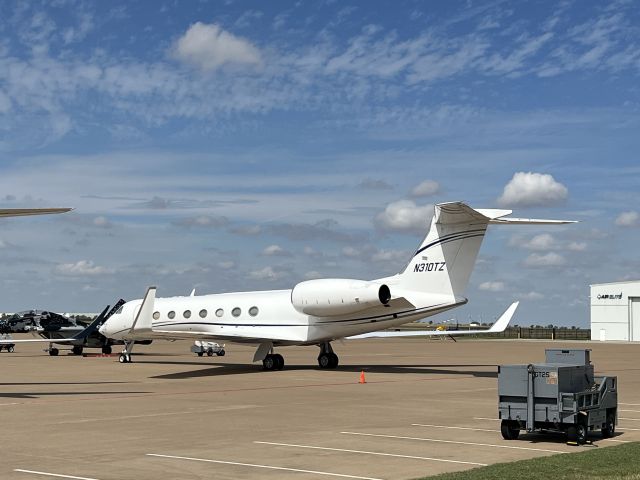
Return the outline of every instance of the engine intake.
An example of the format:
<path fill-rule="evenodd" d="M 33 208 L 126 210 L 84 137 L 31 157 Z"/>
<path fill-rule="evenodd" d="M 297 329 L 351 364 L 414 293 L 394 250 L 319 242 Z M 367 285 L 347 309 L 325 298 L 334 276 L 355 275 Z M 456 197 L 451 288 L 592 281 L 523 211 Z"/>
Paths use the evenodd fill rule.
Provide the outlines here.
<path fill-rule="evenodd" d="M 333 316 L 349 314 L 377 306 L 387 305 L 391 299 L 391 293 L 389 287 L 384 284 L 348 279 L 319 279 L 306 281 L 297 284 L 292 291 L 291 298 L 292 305 L 298 311 L 307 315 L 320 316 Z"/>

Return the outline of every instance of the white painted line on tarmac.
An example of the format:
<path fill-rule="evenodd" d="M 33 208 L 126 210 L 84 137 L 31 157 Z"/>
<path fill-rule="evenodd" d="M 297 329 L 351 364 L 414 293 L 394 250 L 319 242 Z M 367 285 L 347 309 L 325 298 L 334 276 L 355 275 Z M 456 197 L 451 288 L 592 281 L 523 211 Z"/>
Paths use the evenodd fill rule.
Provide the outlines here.
<path fill-rule="evenodd" d="M 500 421 L 501 419 L 494 418 L 478 417 L 473 417 L 474 420 L 481 420 L 496 421 Z"/>
<path fill-rule="evenodd" d="M 395 454 L 387 453 L 356 450 L 326 447 L 281 443 L 258 441 L 254 441 L 254 443 L 259 444 L 300 448 L 324 450 L 350 453 L 354 453 L 394 457 L 412 459 L 424 460 L 441 462 L 463 464 L 479 466 L 487 466 L 487 464 L 474 462 L 452 460 L 418 456 Z"/>
<path fill-rule="evenodd" d="M 623 431 L 640 431 L 640 429 L 638 428 L 628 428 L 622 427 L 624 428 L 617 428 L 617 430 L 622 432 Z"/>
<path fill-rule="evenodd" d="M 72 479 L 79 480 L 98 480 L 93 478 L 68 475 L 37 471 L 28 470 L 20 469 L 14 469 L 15 472 L 52 477 Z"/>
<path fill-rule="evenodd" d="M 382 480 L 376 478 L 350 475 L 327 472 L 291 468 L 266 465 L 244 463 L 197 458 L 147 453 L 146 456 L 193 461 L 240 466 L 275 470 L 296 472 L 345 478 L 349 478 L 361 480 Z"/>
<path fill-rule="evenodd" d="M 7 406 L 14 405 L 18 405 L 21 403 L 17 402 L 13 402 L 9 403 L 1 403 L 0 406 Z"/>
<path fill-rule="evenodd" d="M 640 406 L 640 404 L 638 403 L 624 403 L 618 402 L 618 405 L 631 406 Z"/>
<path fill-rule="evenodd" d="M 629 441 L 622 440 L 610 439 L 601 439 L 601 441 L 615 442 L 618 443 L 632 443 Z"/>
<path fill-rule="evenodd" d="M 640 413 L 640 410 L 623 409 L 618 409 L 618 411 L 623 412 L 627 412 Z"/>
<path fill-rule="evenodd" d="M 490 444 L 471 442 L 467 442 L 437 439 L 414 437 L 375 434 L 355 432 L 339 432 L 342 434 L 364 436 L 387 438 L 391 438 L 411 440 L 431 442 L 466 445 L 510 449 L 533 451 L 556 453 L 567 453 L 563 451 L 525 447 Z"/>
<path fill-rule="evenodd" d="M 640 418 L 626 418 L 620 417 L 617 419 L 621 420 L 636 421 L 640 421 Z"/>
<path fill-rule="evenodd" d="M 486 432 L 499 433 L 499 430 L 489 429 L 483 429 L 467 427 L 447 426 L 440 425 L 420 424 L 411 424 L 411 426 L 423 427 L 436 428 L 448 429 L 463 430 Z"/>

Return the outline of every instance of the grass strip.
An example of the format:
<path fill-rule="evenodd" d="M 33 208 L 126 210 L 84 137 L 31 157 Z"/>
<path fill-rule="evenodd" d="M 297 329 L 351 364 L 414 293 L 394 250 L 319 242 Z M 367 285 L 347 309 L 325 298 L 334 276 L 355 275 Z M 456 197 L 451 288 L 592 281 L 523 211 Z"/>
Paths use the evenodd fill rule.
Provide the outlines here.
<path fill-rule="evenodd" d="M 586 452 L 577 447 L 578 453 L 559 454 L 526 460 L 507 463 L 500 463 L 475 469 L 426 477 L 430 480 L 493 480 L 497 479 L 532 480 L 640 480 L 640 441 L 626 444 L 609 447 L 590 448 Z"/>

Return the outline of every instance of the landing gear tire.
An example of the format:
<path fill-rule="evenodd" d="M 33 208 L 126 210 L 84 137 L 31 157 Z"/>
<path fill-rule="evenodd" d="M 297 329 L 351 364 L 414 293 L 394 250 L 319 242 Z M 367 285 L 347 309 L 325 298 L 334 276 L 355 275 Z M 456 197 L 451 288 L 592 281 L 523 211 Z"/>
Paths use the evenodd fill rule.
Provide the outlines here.
<path fill-rule="evenodd" d="M 112 349 L 110 345 L 107 345 L 102 347 L 102 353 L 106 355 L 110 355 L 112 353 Z"/>
<path fill-rule="evenodd" d="M 579 424 L 574 426 L 573 425 L 568 428 L 567 432 L 568 442 L 575 442 L 579 445 L 585 444 L 587 437 L 587 431 L 585 426 Z"/>
<path fill-rule="evenodd" d="M 268 371 L 275 370 L 276 362 L 276 361 L 273 355 L 269 354 L 263 360 L 263 368 Z"/>
<path fill-rule="evenodd" d="M 518 440 L 520 430 L 516 425 L 514 421 L 506 420 L 502 420 L 501 425 L 501 434 L 505 440 Z"/>
<path fill-rule="evenodd" d="M 59 350 L 58 349 L 54 347 L 54 348 L 49 349 L 49 355 L 52 356 L 57 356 L 59 354 Z"/>
<path fill-rule="evenodd" d="M 603 438 L 609 438 L 614 436 L 615 432 L 615 415 L 611 414 L 608 414 L 607 417 L 605 425 L 602 427 L 601 432 Z"/>
<path fill-rule="evenodd" d="M 273 358 L 274 357 L 276 361 L 276 365 L 275 369 L 278 370 L 283 370 L 285 362 L 283 356 L 279 354 L 273 354 Z"/>
<path fill-rule="evenodd" d="M 81 355 L 83 352 L 83 347 L 78 345 L 74 345 L 72 348 L 72 353 L 75 355 Z"/>
<path fill-rule="evenodd" d="M 272 371 L 273 370 L 282 370 L 284 367 L 284 358 L 279 354 L 268 354 L 263 361 L 264 370 Z"/>
<path fill-rule="evenodd" d="M 321 369 L 333 369 L 337 367 L 339 362 L 339 358 L 336 354 L 331 352 L 332 353 L 321 353 L 318 358 L 318 364 Z"/>
<path fill-rule="evenodd" d="M 119 362 L 122 363 L 131 363 L 131 357 L 129 354 L 122 353 L 119 357 Z"/>

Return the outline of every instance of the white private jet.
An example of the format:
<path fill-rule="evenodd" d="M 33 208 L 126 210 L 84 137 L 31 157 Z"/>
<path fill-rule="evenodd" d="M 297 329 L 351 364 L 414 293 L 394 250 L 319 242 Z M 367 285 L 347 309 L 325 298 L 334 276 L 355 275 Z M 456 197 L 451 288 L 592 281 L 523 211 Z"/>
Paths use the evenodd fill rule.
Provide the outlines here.
<path fill-rule="evenodd" d="M 136 340 L 156 338 L 173 339 L 223 340 L 258 345 L 252 362 L 262 361 L 265 370 L 278 370 L 284 367 L 284 358 L 274 351 L 274 347 L 290 345 L 316 345 L 320 347 L 318 363 L 321 368 L 336 368 L 338 359 L 331 346 L 332 341 L 345 338 L 360 338 L 380 336 L 464 335 L 504 331 L 518 306 L 518 302 L 511 305 L 489 330 L 428 331 L 408 332 L 377 332 L 440 313 L 468 302 L 464 293 L 488 224 L 564 224 L 570 221 L 505 218 L 512 210 L 474 209 L 461 202 L 437 204 L 429 232 L 402 272 L 393 276 L 370 281 L 347 279 L 323 279 L 303 281 L 290 290 L 263 291 L 156 298 L 156 287 L 149 287 L 144 298 L 127 302 L 100 327 L 99 331 L 107 337 L 124 341 L 126 347 L 120 356 L 120 363 L 131 362 L 131 350 Z"/>

